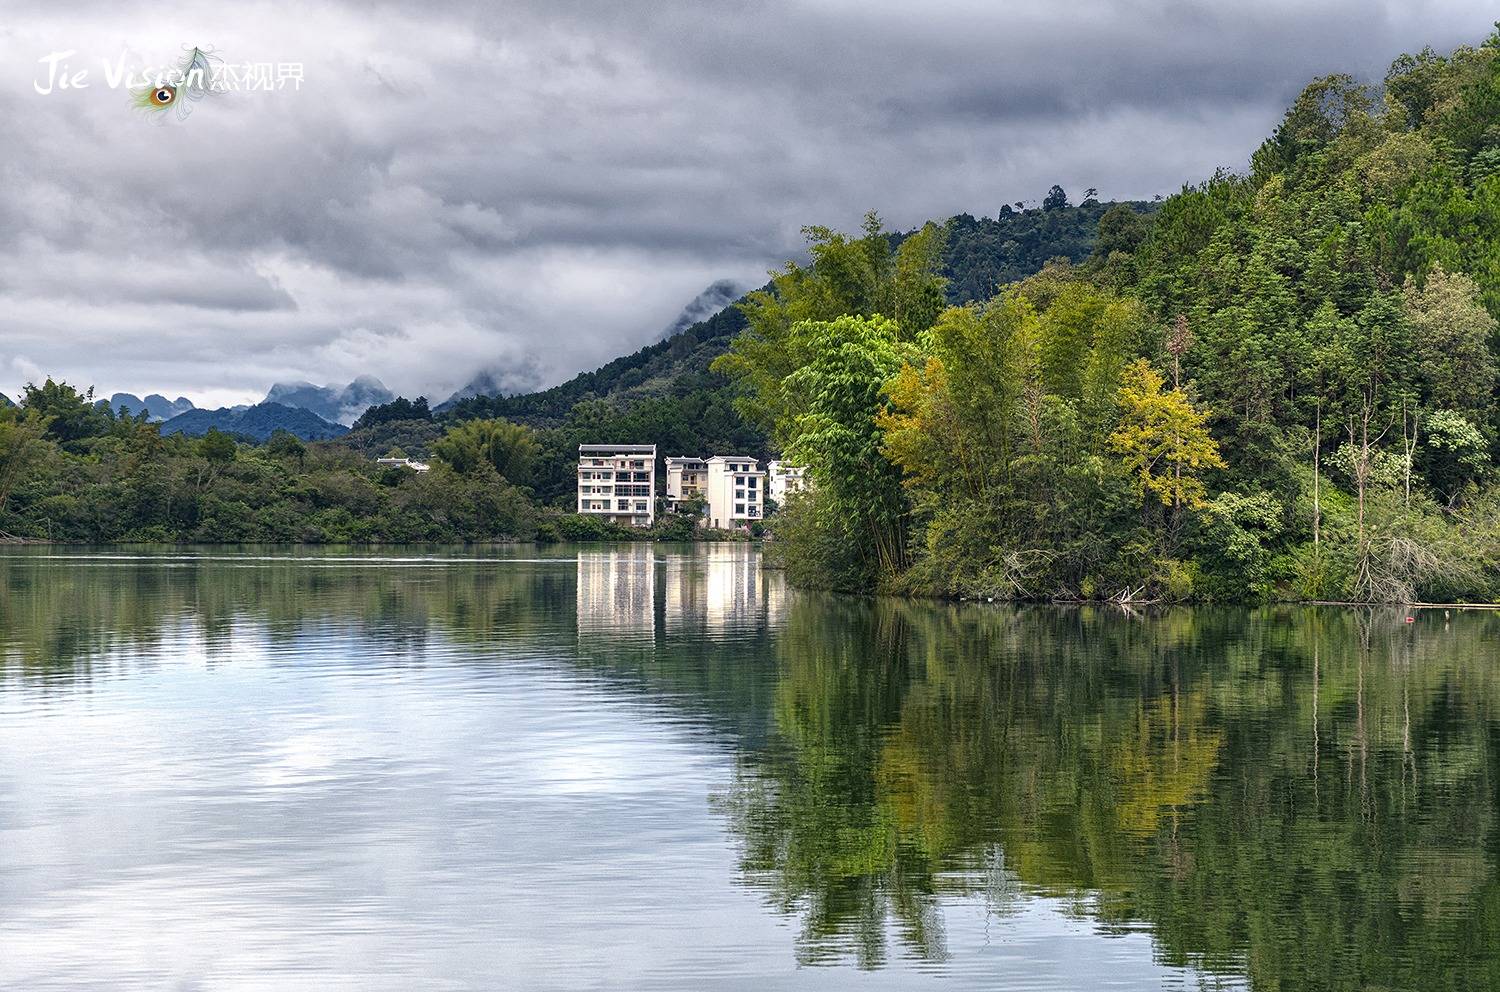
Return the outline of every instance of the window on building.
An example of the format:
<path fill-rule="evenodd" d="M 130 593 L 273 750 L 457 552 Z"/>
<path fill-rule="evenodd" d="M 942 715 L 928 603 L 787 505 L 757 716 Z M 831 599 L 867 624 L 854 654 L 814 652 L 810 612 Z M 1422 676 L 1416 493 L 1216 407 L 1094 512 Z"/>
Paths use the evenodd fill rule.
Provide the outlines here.
<path fill-rule="evenodd" d="M 745 515 L 745 507 L 743 503 L 736 503 L 735 506 L 735 515 Z"/>

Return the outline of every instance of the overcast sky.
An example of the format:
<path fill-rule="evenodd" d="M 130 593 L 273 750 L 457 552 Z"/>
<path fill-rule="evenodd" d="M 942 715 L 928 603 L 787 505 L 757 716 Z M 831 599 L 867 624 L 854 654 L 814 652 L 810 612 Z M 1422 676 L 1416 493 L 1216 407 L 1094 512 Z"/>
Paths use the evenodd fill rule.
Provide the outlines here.
<path fill-rule="evenodd" d="M 1039 200 L 1051 182 L 1117 199 L 1166 193 L 1223 165 L 1239 168 L 1308 78 L 1338 70 L 1376 79 L 1400 51 L 1481 42 L 1498 12 L 1490 2 L 1323 0 L 923 2 L 670 2 L 371 3 L 316 0 L 294 4 L 181 0 L 165 6 L 6 1 L 0 41 L 0 392 L 49 374 L 111 392 L 184 394 L 202 406 L 257 400 L 274 380 L 342 381 L 372 373 L 400 392 L 442 398 L 483 369 L 517 390 L 551 384 L 654 340 L 698 292 L 720 277 L 752 284 L 798 248 L 804 223 L 852 227 L 871 206 L 901 228 L 961 211 L 993 215 L 1003 202 Z M 214 47 L 227 63 L 302 63 L 301 90 L 228 93 L 201 101 L 188 119 L 153 126 L 108 81 L 105 64 L 159 65 L 194 44 Z M 70 73 L 87 70 L 87 87 L 41 94 L 48 54 L 70 50 Z"/>

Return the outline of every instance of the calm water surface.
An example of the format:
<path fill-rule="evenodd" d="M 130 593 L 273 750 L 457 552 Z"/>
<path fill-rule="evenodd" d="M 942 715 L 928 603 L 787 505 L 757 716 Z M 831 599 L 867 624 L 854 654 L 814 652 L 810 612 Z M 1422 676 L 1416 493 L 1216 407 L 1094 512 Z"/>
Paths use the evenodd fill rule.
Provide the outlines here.
<path fill-rule="evenodd" d="M 0 989 L 269 989 L 1471 989 L 1500 987 L 1500 615 L 1311 610 L 1122 612 L 893 602 L 794 593 L 744 545 L 371 554 L 204 551 L 178 554 L 13 552 L 0 557 Z"/>

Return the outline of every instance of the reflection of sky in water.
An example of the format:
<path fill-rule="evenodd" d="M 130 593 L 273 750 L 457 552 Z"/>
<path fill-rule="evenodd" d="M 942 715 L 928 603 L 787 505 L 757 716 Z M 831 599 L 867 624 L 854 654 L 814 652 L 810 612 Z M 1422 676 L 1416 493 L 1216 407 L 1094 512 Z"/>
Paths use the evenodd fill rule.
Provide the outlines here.
<path fill-rule="evenodd" d="M 579 557 L 577 630 L 559 625 L 521 633 L 503 628 L 464 644 L 433 629 L 414 647 L 337 616 L 270 637 L 264 625 L 243 616 L 210 641 L 185 622 L 173 622 L 147 656 L 121 649 L 91 660 L 93 679 L 49 688 L 26 680 L 0 680 L 0 988 L 284 989 L 879 988 L 1149 988 L 1197 985 L 1195 976 L 1154 965 L 1151 939 L 1140 933 L 1106 938 L 1074 906 L 1006 890 L 998 915 L 979 868 L 968 892 L 942 901 L 948 959 L 940 964 L 906 959 L 894 939 L 887 968 L 857 975 L 849 966 L 798 968 L 795 919 L 767 910 L 763 896 L 739 877 L 735 845 L 708 799 L 735 776 L 736 757 L 722 735 L 645 693 L 623 691 L 578 661 L 578 655 L 651 634 L 658 613 L 709 629 L 765 623 L 764 581 L 744 554 L 660 564 L 647 557 Z"/>

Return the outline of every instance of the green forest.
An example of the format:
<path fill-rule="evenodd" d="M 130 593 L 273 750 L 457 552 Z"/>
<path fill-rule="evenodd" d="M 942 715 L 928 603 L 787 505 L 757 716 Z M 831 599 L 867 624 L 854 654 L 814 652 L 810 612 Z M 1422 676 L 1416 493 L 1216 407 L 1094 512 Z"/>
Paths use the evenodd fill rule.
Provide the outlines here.
<path fill-rule="evenodd" d="M 1076 207 L 1057 186 L 1032 210 L 1005 205 L 993 219 L 962 215 L 909 232 L 888 232 L 873 212 L 858 233 L 807 227 L 809 251 L 735 306 L 667 340 L 539 394 L 465 399 L 439 412 L 405 398 L 370 410 L 340 439 L 308 443 L 282 431 L 260 445 L 222 434 L 163 437 L 155 424 L 98 407 L 91 393 L 50 379 L 0 408 L 0 535 L 68 542 L 418 542 L 632 537 L 570 514 L 578 442 L 655 442 L 661 454 L 729 450 L 804 463 L 814 486 L 768 520 L 774 555 L 796 585 L 852 591 L 1006 599 L 1468 601 L 1500 597 L 1500 407 L 1496 407 L 1500 288 L 1500 32 L 1478 47 L 1401 56 L 1378 87 L 1334 75 L 1309 84 L 1241 173 L 1223 171 L 1156 203 L 1101 203 L 1091 189 Z M 375 466 L 373 458 L 394 453 L 431 459 L 431 473 Z M 688 537 L 693 521 L 668 519 L 650 537 Z"/>
<path fill-rule="evenodd" d="M 1496 482 L 1496 320 L 1500 304 L 1500 32 L 1480 47 L 1400 57 L 1378 90 L 1335 75 L 1308 85 L 1241 175 L 1221 172 L 1170 197 L 1148 217 L 1118 206 L 1102 216 L 1092 255 L 1079 265 L 1058 261 L 970 306 L 945 306 L 944 229 L 934 224 L 892 248 L 873 214 L 859 236 L 812 228 L 811 263 L 789 266 L 744 304 L 748 327 L 714 365 L 738 383 L 740 408 L 789 459 L 807 465 L 815 492 L 783 509 L 774 546 L 792 579 L 803 586 L 993 598 L 1415 601 L 1489 599 L 1500 593 L 1500 491 Z"/>

